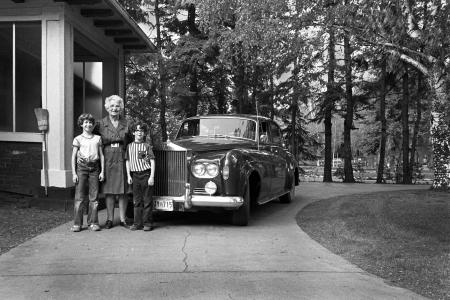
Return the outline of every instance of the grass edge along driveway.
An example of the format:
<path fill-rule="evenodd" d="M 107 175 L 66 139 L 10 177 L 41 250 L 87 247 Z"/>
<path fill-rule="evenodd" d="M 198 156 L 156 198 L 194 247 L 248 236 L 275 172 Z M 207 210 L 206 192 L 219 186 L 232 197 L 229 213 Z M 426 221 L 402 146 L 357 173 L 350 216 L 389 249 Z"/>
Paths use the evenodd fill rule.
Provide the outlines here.
<path fill-rule="evenodd" d="M 389 281 L 394 285 L 409 289 L 424 296 L 434 299 L 450 299 L 450 193 L 427 190 L 418 191 L 401 191 L 341 196 L 315 202 L 302 209 L 297 216 L 297 224 L 312 238 L 334 253 L 338 254 L 367 272 L 374 274 Z"/>

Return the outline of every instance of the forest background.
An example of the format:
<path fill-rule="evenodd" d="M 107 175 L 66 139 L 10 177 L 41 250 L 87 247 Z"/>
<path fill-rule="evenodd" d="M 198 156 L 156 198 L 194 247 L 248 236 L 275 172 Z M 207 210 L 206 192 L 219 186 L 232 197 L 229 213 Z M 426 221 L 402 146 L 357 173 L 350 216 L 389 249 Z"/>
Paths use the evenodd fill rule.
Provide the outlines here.
<path fill-rule="evenodd" d="M 344 182 L 354 182 L 355 157 L 375 156 L 377 160 L 376 182 L 385 183 L 388 165 L 397 164 L 398 182 L 410 184 L 424 162 L 432 168 L 434 175 L 432 188 L 449 191 L 450 183 L 450 101 L 449 96 L 450 80 L 448 73 L 450 62 L 450 7 L 445 0 L 381 0 L 377 1 L 349 0 L 251 0 L 118 0 L 136 21 L 146 28 L 157 49 L 155 53 L 130 56 L 126 65 L 127 104 L 125 109 L 129 118 L 142 120 L 151 127 L 150 138 L 153 144 L 159 144 L 167 140 L 183 118 L 201 114 L 226 113 L 257 113 L 277 120 L 282 126 L 289 149 L 300 161 L 323 160 L 323 182 L 333 181 L 332 173 L 335 154 L 343 158 L 342 178 Z"/>

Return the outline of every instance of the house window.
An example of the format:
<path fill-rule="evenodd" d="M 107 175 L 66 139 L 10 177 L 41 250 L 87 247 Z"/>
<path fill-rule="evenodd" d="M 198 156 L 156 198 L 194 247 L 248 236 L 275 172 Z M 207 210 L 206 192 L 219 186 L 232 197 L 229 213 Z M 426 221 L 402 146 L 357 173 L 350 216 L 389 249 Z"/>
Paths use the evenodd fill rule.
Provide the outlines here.
<path fill-rule="evenodd" d="M 41 22 L 1 22 L 0 27 L 0 69 L 0 131 L 15 132 L 38 132 L 36 120 L 34 113 L 34 108 L 41 107 L 42 82 L 41 61 Z"/>
<path fill-rule="evenodd" d="M 102 62 L 74 62 L 74 135 L 81 134 L 81 129 L 77 123 L 78 116 L 84 113 L 91 113 L 97 121 L 102 118 L 102 111 L 103 107 L 102 98 Z"/>

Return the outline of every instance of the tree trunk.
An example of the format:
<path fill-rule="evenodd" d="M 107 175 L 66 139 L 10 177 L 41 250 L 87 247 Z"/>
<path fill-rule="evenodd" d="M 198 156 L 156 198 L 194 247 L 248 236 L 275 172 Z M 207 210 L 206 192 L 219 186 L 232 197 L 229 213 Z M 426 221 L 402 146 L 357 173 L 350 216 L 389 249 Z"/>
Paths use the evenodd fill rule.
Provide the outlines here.
<path fill-rule="evenodd" d="M 297 160 L 298 151 L 297 138 L 297 132 L 296 128 L 297 122 L 298 102 L 297 95 L 299 95 L 299 87 L 297 67 L 298 65 L 298 57 L 294 61 L 294 74 L 293 72 L 294 80 L 294 84 L 293 88 L 294 90 L 291 105 L 291 152 Z M 272 109 L 274 108 L 273 97 L 274 99 L 273 76 L 271 78 L 271 105 Z"/>
<path fill-rule="evenodd" d="M 216 84 L 217 103 L 218 113 L 223 115 L 226 111 L 226 79 L 225 75 L 224 70 L 221 66 L 220 68 L 219 75 L 220 77 L 219 84 Z"/>
<path fill-rule="evenodd" d="M 198 113 L 199 91 L 197 74 L 195 68 L 191 73 L 190 77 L 190 81 L 189 90 L 191 95 L 191 101 L 190 105 L 187 110 L 187 117 L 191 117 L 197 115 Z"/>
<path fill-rule="evenodd" d="M 351 56 L 350 37 L 348 33 L 344 33 L 344 50 L 345 72 L 346 105 L 346 113 L 344 121 L 344 182 L 351 183 L 355 182 L 353 174 L 352 158 L 351 141 L 351 131 L 353 126 L 354 102 L 352 94 L 352 75 Z"/>
<path fill-rule="evenodd" d="M 387 134 L 386 109 L 386 60 L 387 59 L 383 58 L 381 69 L 380 92 L 380 108 L 379 115 L 380 113 L 381 132 L 380 143 L 379 158 L 376 183 L 384 183 L 384 173 L 385 157 Z"/>
<path fill-rule="evenodd" d="M 336 66 L 335 49 L 335 35 L 334 30 L 331 25 L 329 28 L 329 35 L 328 54 L 329 58 L 328 67 L 327 91 L 325 101 L 324 120 L 325 142 L 324 165 L 323 182 L 332 182 L 332 138 L 332 112 L 336 95 L 334 76 Z"/>
<path fill-rule="evenodd" d="M 188 9 L 187 7 L 188 13 L 187 24 L 188 30 L 190 34 L 195 36 L 200 34 L 201 33 L 198 29 L 195 23 L 196 15 L 196 9 L 195 4 L 191 4 L 193 3 L 189 4 L 188 5 Z"/>
<path fill-rule="evenodd" d="M 421 99 L 424 94 L 423 91 L 424 88 L 422 74 L 420 73 L 419 72 L 417 85 L 416 102 L 416 117 L 415 117 L 413 133 L 411 144 L 410 163 L 410 168 L 412 172 L 414 172 L 415 158 L 416 149 L 417 143 L 417 137 L 419 132 L 422 113 L 421 108 Z"/>
<path fill-rule="evenodd" d="M 158 52 L 158 67 L 159 79 L 158 92 L 160 100 L 160 114 L 159 121 L 161 129 L 161 136 L 163 141 L 167 141 L 168 137 L 167 132 L 167 127 L 165 115 L 166 109 L 166 84 L 167 78 L 163 61 L 162 52 L 161 29 L 159 17 L 160 17 L 159 4 L 159 0 L 156 0 L 154 6 L 155 4 L 155 15 L 156 31 L 157 35 L 156 39 Z"/>
<path fill-rule="evenodd" d="M 293 96 L 292 100 L 291 109 L 291 145 L 292 153 L 296 159 L 298 159 L 297 154 L 298 156 L 297 134 L 296 128 L 297 120 L 297 113 L 298 109 L 297 98 Z"/>
<path fill-rule="evenodd" d="M 234 54 L 232 59 L 234 72 L 233 80 L 235 88 L 235 99 L 236 101 L 235 106 L 237 113 L 247 113 L 248 99 L 248 95 L 246 83 L 245 60 L 244 62 L 242 51 L 242 47 L 239 43 L 234 45 Z"/>
<path fill-rule="evenodd" d="M 249 89 L 251 92 L 251 97 L 249 100 L 249 105 L 250 105 L 252 109 L 249 111 L 253 113 L 253 114 L 256 113 L 256 107 L 258 104 L 258 110 L 259 108 L 259 104 L 261 103 L 257 103 L 257 99 L 258 93 L 257 83 L 259 78 L 259 73 L 258 75 L 257 69 L 255 64 L 253 64 L 252 69 L 253 71 L 251 75 L 251 82 L 250 80 L 251 85 L 249 88 Z M 254 110 L 254 112 L 251 111 Z M 261 112 L 260 110 L 259 113 Z"/>
<path fill-rule="evenodd" d="M 433 149 L 434 179 L 432 188 L 438 190 L 449 190 L 450 186 L 450 168 L 449 164 L 450 160 L 450 151 L 449 146 L 450 136 L 448 120 L 446 120 L 449 115 L 449 105 L 447 102 L 447 95 L 445 91 L 445 85 L 443 81 L 447 80 L 436 66 L 436 69 L 432 69 L 428 77 L 430 88 L 430 95 L 432 100 L 431 125 L 431 134 Z"/>
<path fill-rule="evenodd" d="M 270 118 L 273 120 L 275 116 L 275 107 L 274 103 L 275 101 L 274 93 L 275 95 L 274 88 L 274 83 L 273 76 L 270 76 L 270 105 L 271 113 Z"/>
<path fill-rule="evenodd" d="M 244 66 L 242 61 L 240 61 L 238 66 L 237 67 L 237 71 L 235 83 L 236 91 L 236 99 L 238 102 L 238 113 L 246 113 L 247 111 L 246 106 L 247 108 L 247 98 L 248 100 L 247 90 L 244 83 L 245 77 L 245 66 Z"/>
<path fill-rule="evenodd" d="M 410 96 L 409 89 L 409 79 L 408 68 L 406 64 L 404 66 L 405 72 L 402 79 L 402 84 L 403 94 L 401 106 L 402 133 L 402 168 L 403 172 L 402 177 L 402 184 L 412 184 L 411 176 L 411 172 L 409 160 L 409 107 Z"/>

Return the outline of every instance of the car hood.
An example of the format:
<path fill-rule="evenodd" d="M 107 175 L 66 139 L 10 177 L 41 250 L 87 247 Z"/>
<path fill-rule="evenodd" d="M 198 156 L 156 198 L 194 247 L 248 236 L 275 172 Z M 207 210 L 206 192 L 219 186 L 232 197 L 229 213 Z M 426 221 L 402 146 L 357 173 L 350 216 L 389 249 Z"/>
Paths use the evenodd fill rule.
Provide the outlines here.
<path fill-rule="evenodd" d="M 255 147 L 255 142 L 253 141 L 232 138 L 216 137 L 197 137 L 193 138 L 181 139 L 172 141 L 172 143 L 183 148 L 191 150 L 195 152 L 217 151 L 224 150 L 229 150 L 237 148 L 251 148 Z"/>

